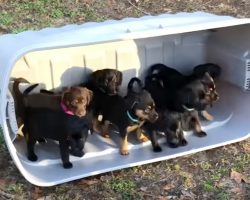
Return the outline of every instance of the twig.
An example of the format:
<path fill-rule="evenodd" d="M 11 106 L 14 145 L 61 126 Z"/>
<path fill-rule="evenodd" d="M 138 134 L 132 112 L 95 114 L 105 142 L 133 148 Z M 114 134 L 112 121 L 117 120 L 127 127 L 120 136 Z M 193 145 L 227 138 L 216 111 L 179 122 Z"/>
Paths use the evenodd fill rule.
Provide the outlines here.
<path fill-rule="evenodd" d="M 127 0 L 128 3 L 141 12 L 147 15 L 151 15 L 151 14 L 141 9 L 130 1 L 131 0 Z"/>

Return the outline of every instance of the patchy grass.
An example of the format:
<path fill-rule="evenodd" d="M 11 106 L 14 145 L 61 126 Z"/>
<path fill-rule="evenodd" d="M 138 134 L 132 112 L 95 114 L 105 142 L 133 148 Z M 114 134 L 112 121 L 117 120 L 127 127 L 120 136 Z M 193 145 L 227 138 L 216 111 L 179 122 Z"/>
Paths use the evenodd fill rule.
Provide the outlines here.
<path fill-rule="evenodd" d="M 20 183 L 15 183 L 17 184 L 11 184 L 7 187 L 7 191 L 10 193 L 17 195 L 19 194 L 23 194 L 25 190 L 25 186 L 24 185 Z"/>
<path fill-rule="evenodd" d="M 4 145 L 4 140 L 0 130 L 0 145 L 4 148 L 0 148 L 0 194 L 4 194 L 3 199 L 39 199 L 157 199 L 216 199 L 223 200 L 232 199 L 237 200 L 250 199 L 250 187 L 249 183 L 238 182 L 231 179 L 230 174 L 231 170 L 237 171 L 250 179 L 250 139 L 239 143 L 199 153 L 193 155 L 150 164 L 117 171 L 113 173 L 108 173 L 71 182 L 48 188 L 36 187 L 27 182 L 17 170 Z M 195 1 L 191 0 L 176 1 L 172 0 L 157 0 L 153 1 L 147 0 L 131 1 L 133 5 L 126 0 L 119 1 L 115 0 L 67 0 L 63 1 L 59 0 L 40 0 L 32 1 L 28 0 L 16 1 L 10 1 L 4 0 L 0 2 L 0 33 L 18 33 L 27 30 L 35 30 L 51 26 L 60 26 L 71 23 L 76 23 L 80 24 L 89 21 L 94 21 L 98 22 L 107 19 L 120 19 L 126 17 L 138 17 L 149 13 L 153 15 L 164 13 L 171 13 L 191 11 L 203 11 L 240 17 L 250 17 L 249 1 L 237 0 L 209 0 L 211 1 L 199 0 Z"/>
<path fill-rule="evenodd" d="M 133 181 L 129 180 L 122 179 L 118 178 L 113 178 L 113 179 L 106 183 L 105 185 L 107 189 L 110 189 L 114 191 L 116 195 L 120 197 L 120 199 L 126 200 L 133 199 L 141 199 L 141 195 L 137 192 L 137 188 L 136 184 Z"/>

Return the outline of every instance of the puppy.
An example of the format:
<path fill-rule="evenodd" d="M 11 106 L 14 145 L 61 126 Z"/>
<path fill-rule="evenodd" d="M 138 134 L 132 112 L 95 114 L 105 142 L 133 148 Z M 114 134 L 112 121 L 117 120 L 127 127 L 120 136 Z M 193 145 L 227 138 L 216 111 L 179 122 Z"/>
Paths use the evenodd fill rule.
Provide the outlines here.
<path fill-rule="evenodd" d="M 169 102 L 166 91 L 164 87 L 161 79 L 155 74 L 148 76 L 145 80 L 145 87 L 151 94 L 156 104 L 156 110 L 159 115 L 158 119 L 153 123 L 146 122 L 141 128 L 150 136 L 154 151 L 157 152 L 161 151 L 161 148 L 157 141 L 157 133 L 162 132 L 164 133 L 168 144 L 171 148 L 175 148 L 179 146 L 183 146 L 187 144 L 187 142 L 184 137 L 183 131 L 181 125 L 181 113 L 169 108 L 167 102 Z"/>
<path fill-rule="evenodd" d="M 219 77 L 221 73 L 221 67 L 215 64 L 211 63 L 205 63 L 207 64 L 202 64 L 194 67 L 193 72 L 197 77 L 201 77 L 207 72 L 213 78 L 211 79 L 215 79 Z M 206 90 L 207 90 L 208 93 L 210 93 L 210 107 L 212 107 L 213 103 L 217 101 L 219 98 L 218 92 L 216 90 L 216 86 L 213 80 L 211 80 L 207 86 Z M 201 111 L 200 115 L 204 118 L 209 121 L 211 121 L 215 118 L 212 115 L 207 112 L 207 110 L 203 110 L 205 111 Z"/>
<path fill-rule="evenodd" d="M 91 74 L 90 75 L 88 80 L 87 83 L 82 83 L 81 86 L 85 86 L 90 89 L 94 91 L 98 90 L 101 92 L 106 94 L 110 96 L 115 95 L 117 94 L 122 83 L 122 77 L 123 79 L 122 72 L 119 71 L 114 69 L 101 69 L 103 70 L 98 70 L 94 72 Z"/>
<path fill-rule="evenodd" d="M 113 69 L 101 69 L 103 70 L 99 70 L 95 71 L 89 75 L 87 82 L 81 84 L 80 86 L 84 86 L 93 91 L 93 100 L 91 106 L 91 108 L 93 116 L 92 125 L 93 123 L 93 128 L 96 132 L 100 132 L 100 125 L 99 121 L 102 117 L 101 112 L 101 107 L 103 99 L 107 97 L 105 96 L 110 96 L 117 95 L 119 91 L 120 85 L 121 87 L 123 77 L 121 72 L 117 70 Z M 105 135 L 106 138 L 109 135 Z"/>
<path fill-rule="evenodd" d="M 192 74 L 186 76 L 182 74 L 178 71 L 172 68 L 166 66 L 162 64 L 156 64 L 151 67 L 149 71 L 149 74 L 157 74 L 162 81 L 162 83 L 164 87 L 169 89 L 170 90 L 175 90 L 181 88 L 186 85 L 194 81 L 199 79 L 203 79 L 204 76 L 206 76 L 206 80 L 202 82 L 204 84 L 206 93 L 209 93 L 210 95 L 208 102 L 209 107 L 210 106 L 212 106 L 214 102 L 218 100 L 219 98 L 218 92 L 216 91 L 216 87 L 214 82 L 214 78 L 218 77 L 221 73 L 221 69 L 218 65 L 210 63 L 206 63 L 208 64 L 197 65 L 199 66 L 194 67 L 193 72 Z M 200 111 L 201 114 L 205 119 L 210 121 L 213 120 L 213 116 L 209 114 L 206 110 L 208 106 L 203 110 L 204 111 Z"/>
<path fill-rule="evenodd" d="M 110 123 L 117 127 L 118 129 L 121 140 L 120 145 L 120 155 L 129 155 L 127 138 L 129 133 L 138 130 L 139 126 L 140 128 L 144 122 L 148 121 L 153 122 L 157 120 L 158 116 L 157 112 L 155 110 L 155 105 L 153 100 L 151 96 L 147 91 L 143 89 L 142 84 L 140 80 L 136 78 L 132 78 L 128 84 L 128 90 L 127 94 L 124 98 L 118 95 L 114 95 L 110 96 L 108 95 L 104 95 L 100 104 L 100 112 L 103 116 L 102 123 L 102 135 L 108 135 L 109 127 Z M 139 140 L 145 140 L 144 136 L 139 132 L 137 132 L 137 136 Z"/>
<path fill-rule="evenodd" d="M 166 99 L 161 100 L 162 102 L 165 101 L 165 104 L 171 112 L 177 112 L 181 113 L 181 118 L 185 118 L 188 113 L 190 116 L 188 121 L 189 126 L 182 125 L 184 130 L 193 130 L 197 136 L 202 137 L 207 134 L 203 131 L 202 131 L 199 119 L 193 111 L 201 111 L 205 110 L 210 103 L 210 94 L 208 91 L 210 84 L 214 84 L 212 77 L 206 72 L 202 77 L 198 77 L 195 75 L 185 76 L 176 70 L 168 67 L 162 64 L 156 64 L 151 67 L 149 71 L 149 76 L 153 74 L 159 81 L 164 89 L 164 97 L 156 96 L 155 98 L 159 99 L 166 98 Z M 185 115 L 182 114 L 185 113 Z"/>
<path fill-rule="evenodd" d="M 48 138 L 59 141 L 59 145 L 61 154 L 61 158 L 63 163 L 63 168 L 71 168 L 72 164 L 69 160 L 69 155 L 70 151 L 74 151 L 73 154 L 77 156 L 83 156 L 84 154 L 83 150 L 85 142 L 87 138 L 90 125 L 90 121 L 87 108 L 92 98 L 92 92 L 86 88 L 76 87 L 72 87 L 67 90 L 63 92 L 60 104 L 61 110 L 54 110 L 46 108 L 37 108 L 27 107 L 25 121 L 24 125 L 23 130 L 27 143 L 28 159 L 32 161 L 36 161 L 37 157 L 34 151 L 34 146 L 36 142 L 39 138 Z"/>

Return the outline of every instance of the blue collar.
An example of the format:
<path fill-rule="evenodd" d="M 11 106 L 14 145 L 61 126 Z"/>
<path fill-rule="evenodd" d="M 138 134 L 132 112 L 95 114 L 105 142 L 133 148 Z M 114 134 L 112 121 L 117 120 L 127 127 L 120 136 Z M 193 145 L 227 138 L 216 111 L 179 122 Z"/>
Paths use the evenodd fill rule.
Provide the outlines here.
<path fill-rule="evenodd" d="M 127 115 L 128 117 L 132 122 L 139 123 L 139 120 L 134 118 L 130 115 L 129 111 L 127 111 Z"/>

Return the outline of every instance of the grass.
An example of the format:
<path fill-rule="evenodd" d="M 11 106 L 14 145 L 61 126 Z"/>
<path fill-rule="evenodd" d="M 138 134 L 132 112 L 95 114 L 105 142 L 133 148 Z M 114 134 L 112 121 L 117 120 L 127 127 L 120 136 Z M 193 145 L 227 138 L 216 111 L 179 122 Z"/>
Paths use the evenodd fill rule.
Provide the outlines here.
<path fill-rule="evenodd" d="M 5 11 L 0 13 L 0 28 L 5 29 L 9 32 L 14 33 L 18 33 L 30 29 L 35 30 L 50 26 L 60 26 L 65 24 L 72 23 L 90 21 L 96 21 L 98 22 L 103 21 L 107 18 L 97 13 L 94 7 L 83 2 L 69 1 L 62 2 L 57 0 L 38 0 L 34 1 L 24 0 L 22 1 L 11 1 L 4 5 L 5 7 Z M 18 13 L 18 15 L 13 15 L 13 13 Z"/>
<path fill-rule="evenodd" d="M 116 194 L 120 196 L 120 198 L 124 200 L 135 199 L 141 199 L 141 195 L 136 191 L 137 186 L 136 185 L 133 181 L 121 179 L 122 178 L 113 178 L 112 180 L 106 183 L 106 188 L 109 189 L 113 190 Z"/>
<path fill-rule="evenodd" d="M 17 184 L 10 184 L 7 188 L 7 190 L 8 192 L 16 195 L 24 193 L 25 189 L 24 185 L 20 183 L 15 183 Z"/>

